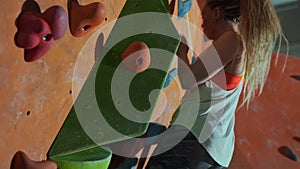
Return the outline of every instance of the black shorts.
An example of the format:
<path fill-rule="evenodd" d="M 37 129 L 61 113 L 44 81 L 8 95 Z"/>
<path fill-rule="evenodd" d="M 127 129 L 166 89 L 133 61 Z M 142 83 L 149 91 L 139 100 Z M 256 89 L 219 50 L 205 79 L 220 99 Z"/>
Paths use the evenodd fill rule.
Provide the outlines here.
<path fill-rule="evenodd" d="M 222 169 L 225 168 L 221 166 L 216 162 L 214 160 L 205 149 L 198 141 L 194 135 L 190 132 L 187 131 L 188 133 L 179 143 L 172 148 L 165 152 L 161 154 L 151 157 L 147 165 L 146 169 Z M 160 147 L 159 143 L 156 149 L 157 149 L 161 148 Z M 175 127 L 184 128 L 181 126 L 177 126 Z"/>

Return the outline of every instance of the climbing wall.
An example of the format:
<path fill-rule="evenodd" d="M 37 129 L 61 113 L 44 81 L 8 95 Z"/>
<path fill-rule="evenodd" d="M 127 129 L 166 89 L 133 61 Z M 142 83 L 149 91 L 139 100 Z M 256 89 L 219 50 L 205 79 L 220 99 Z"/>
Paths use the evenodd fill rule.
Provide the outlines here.
<path fill-rule="evenodd" d="M 85 45 L 87 40 L 100 28 L 116 19 L 124 5 L 125 0 L 101 0 L 107 10 L 106 20 L 90 32 L 83 36 L 77 38 L 71 35 L 69 28 L 61 39 L 57 40 L 46 54 L 41 58 L 34 62 L 25 62 L 23 57 L 24 55 L 24 50 L 15 46 L 14 37 L 17 30 L 15 23 L 25 1 L 23 0 L 12 0 L 1 2 L 0 9 L 1 13 L 0 22 L 0 28 L 1 32 L 0 37 L 0 75 L 1 79 L 0 86 L 0 94 L 1 98 L 0 105 L 0 124 L 1 128 L 0 133 L 1 137 L 0 142 L 0 168 L 9 169 L 11 159 L 16 151 L 22 150 L 28 154 L 33 160 L 41 160 L 46 159 L 46 154 L 60 129 L 73 103 L 76 92 L 72 90 L 74 81 L 79 81 L 73 76 L 74 68 L 77 59 Z M 67 0 L 36 0 L 42 12 L 55 4 L 63 7 L 67 13 Z M 87 59 L 85 66 L 86 71 L 92 68 L 95 58 L 95 50 L 89 51 L 91 55 L 85 55 Z M 96 2 L 92 0 L 80 0 L 79 2 L 83 5 Z M 104 42 L 107 38 L 108 33 L 104 33 L 103 40 Z"/>
<path fill-rule="evenodd" d="M 0 10 L 0 75 L 1 79 L 0 84 L 0 129 L 0 168 L 8 169 L 13 155 L 19 150 L 26 152 L 34 160 L 46 160 L 46 155 L 65 120 L 83 84 L 99 55 L 99 49 L 104 46 L 111 30 L 124 5 L 127 0 L 98 0 L 106 6 L 107 15 L 102 23 L 83 36 L 74 37 L 68 28 L 62 38 L 56 41 L 46 54 L 34 62 L 24 62 L 24 49 L 15 46 L 14 37 L 17 31 L 16 20 L 20 13 L 25 1 L 19 0 L 1 1 Z M 273 60 L 269 77 L 263 94 L 251 104 L 248 110 L 244 107 L 238 110 L 236 120 L 236 147 L 232 163 L 230 168 L 237 169 L 262 169 L 269 168 L 276 169 L 289 168 L 293 169 L 300 167 L 297 160 L 300 155 L 299 106 L 299 70 L 300 62 L 298 58 L 288 56 L 285 72 L 281 72 L 285 57 L 281 56 L 276 67 Z M 180 20 L 174 16 L 172 19 L 179 33 L 191 38 L 187 43 L 195 49 L 195 53 L 190 53 L 189 56 L 198 55 L 206 45 L 205 43 L 195 43 L 199 37 L 203 40 L 202 34 L 198 31 L 201 26 L 201 15 L 195 0 L 194 0 L 190 12 Z M 154 113 L 152 121 L 168 125 L 171 115 L 178 105 L 183 92 L 176 76 L 167 88 L 162 89 L 165 96 L 159 98 L 157 109 Z M 42 12 L 54 5 L 59 5 L 68 13 L 68 0 L 36 0 Z M 177 17 L 177 0 L 169 0 L 173 15 Z M 79 0 L 80 4 L 85 5 L 95 2 L 94 0 Z M 165 99 L 169 102 L 163 110 L 159 110 Z M 78 60 L 83 64 L 80 68 L 76 67 Z M 175 61 L 170 69 L 175 68 Z M 103 30 L 99 36 L 99 29 Z M 190 24 L 181 21 L 188 21 Z"/>
<path fill-rule="evenodd" d="M 128 139 L 128 136 L 133 137 L 141 136 L 146 130 L 152 114 L 157 104 L 157 101 L 163 87 L 167 73 L 174 59 L 179 43 L 179 36 L 170 18 L 164 1 L 160 1 L 136 0 L 128 0 L 123 8 L 121 13 L 112 30 L 100 54 L 101 62 L 97 62 L 91 71 L 69 115 L 49 152 L 49 157 L 73 153 L 95 147 L 95 143 L 89 141 L 89 137 L 99 145 L 117 142 L 118 141 Z M 122 62 L 120 57 L 127 47 L 140 41 L 144 42 L 146 46 L 149 46 L 149 52 L 151 56 L 151 63 L 148 69 L 137 74 L 127 63 L 134 63 L 136 62 Z M 133 24 L 135 26 L 130 28 L 131 32 L 128 38 L 124 35 L 124 29 Z M 97 134 L 95 138 L 89 132 L 91 128 L 97 129 L 92 132 Z M 154 22 L 164 23 L 164 26 L 157 26 Z M 95 97 L 98 103 L 92 104 Z M 140 12 L 151 12 L 146 15 Z M 156 89 L 157 93 L 151 93 L 154 89 Z M 104 116 L 97 120 L 98 115 Z M 130 81 L 130 88 L 126 85 Z M 148 22 L 142 22 L 147 18 Z M 150 102 L 148 96 L 152 97 Z M 142 63 L 147 59 L 143 58 Z M 97 109 L 102 112 L 97 113 Z M 81 122 L 84 118 L 86 122 Z M 122 68 L 123 63 L 126 65 Z M 94 85 L 96 89 L 92 89 Z M 88 126 L 82 125 L 86 123 Z M 142 20 L 138 21 L 140 17 Z"/>
<path fill-rule="evenodd" d="M 269 76 L 262 95 L 253 101 L 247 111 L 246 107 L 243 107 L 236 112 L 236 148 L 232 163 L 230 168 L 237 169 L 243 168 L 244 169 L 258 169 L 268 168 L 277 169 L 283 169 L 281 168 L 293 169 L 300 168 L 299 160 L 300 154 L 300 117 L 299 113 L 300 107 L 299 103 L 300 93 L 299 94 L 300 86 L 300 72 L 299 68 L 300 64 L 300 59 L 296 57 L 281 55 L 276 64 L 276 57 L 273 57 Z M 282 69 L 285 63 L 285 59 L 287 59 L 285 68 L 283 73 Z"/>
<path fill-rule="evenodd" d="M 116 19 L 119 15 L 126 1 L 124 0 L 100 0 L 106 8 L 106 17 L 103 22 L 88 33 L 83 36 L 75 37 L 71 34 L 69 26 L 61 39 L 55 41 L 50 49 L 40 58 L 33 62 L 25 62 L 24 57 L 24 49 L 17 47 L 14 38 L 17 31 L 17 19 L 24 7 L 25 1 L 17 0 L 2 2 L 0 9 L 1 13 L 0 21 L 1 23 L 0 27 L 1 33 L 0 38 L 1 42 L 0 49 L 0 73 L 3 80 L 0 83 L 1 102 L 0 103 L 0 122 L 1 128 L 0 133 L 3 137 L 0 140 L 0 168 L 9 168 L 13 156 L 19 149 L 25 152 L 34 160 L 46 160 L 46 155 L 68 114 L 83 84 L 99 55 L 99 49 L 104 46 Z M 70 15 L 68 8 L 70 1 L 49 0 L 45 1 L 37 0 L 36 3 L 42 12 L 54 5 L 58 5 L 64 9 L 68 16 Z M 81 0 L 77 1 L 82 5 L 88 5 L 95 2 L 91 0 Z M 173 96 L 174 107 L 179 103 L 180 97 Z M 178 84 L 172 82 L 169 90 L 175 86 L 178 90 Z M 99 37 L 94 35 L 100 29 L 103 31 Z M 83 64 L 80 68 L 76 67 L 78 60 Z M 171 106 L 168 112 L 176 108 Z"/>

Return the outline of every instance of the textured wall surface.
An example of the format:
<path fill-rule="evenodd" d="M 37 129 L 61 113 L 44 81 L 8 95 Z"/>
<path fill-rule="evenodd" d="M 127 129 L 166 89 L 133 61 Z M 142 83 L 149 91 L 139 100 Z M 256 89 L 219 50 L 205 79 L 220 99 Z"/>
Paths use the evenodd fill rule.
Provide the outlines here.
<path fill-rule="evenodd" d="M 82 37 L 78 38 L 72 37 L 68 28 L 62 39 L 58 40 L 46 54 L 40 59 L 34 62 L 25 62 L 23 58 L 23 49 L 16 47 L 14 40 L 14 36 L 17 30 L 15 25 L 15 21 L 21 10 L 24 0 L 12 0 L 10 1 L 1 1 L 0 11 L 1 15 L 0 20 L 0 75 L 1 79 L 0 84 L 0 95 L 1 99 L 0 104 L 0 133 L 1 137 L 0 142 L 0 168 L 8 169 L 12 158 L 15 152 L 19 150 L 24 150 L 33 160 L 42 160 L 46 158 L 46 154 L 60 128 L 62 125 L 73 103 L 73 96 L 77 93 L 72 90 L 75 81 L 79 81 L 73 75 L 76 61 L 89 37 L 98 29 L 110 22 L 116 19 L 126 0 L 100 0 L 107 7 L 107 19 L 94 30 Z M 42 12 L 53 5 L 60 5 L 67 11 L 67 0 L 37 0 Z M 86 67 L 81 68 L 87 71 L 92 68 L 95 53 L 93 47 L 88 56 Z M 93 0 L 79 0 L 82 5 L 94 2 Z M 80 77 L 84 77 L 83 73 Z"/>
<path fill-rule="evenodd" d="M 9 1 L 1 1 L 0 10 L 0 88 L 0 151 L 0 168 L 9 169 L 11 159 L 16 151 L 23 150 L 34 160 L 43 160 L 63 123 L 82 85 L 98 54 L 97 47 L 99 42 L 104 43 L 109 34 L 110 28 L 103 32 L 103 39 L 99 40 L 92 34 L 117 18 L 126 0 L 100 0 L 107 8 L 107 20 L 83 37 L 78 38 L 72 37 L 69 28 L 63 38 L 55 42 L 51 49 L 39 60 L 29 63 L 25 62 L 23 58 L 23 49 L 16 47 L 14 40 L 14 36 L 17 30 L 15 21 L 21 10 L 24 0 L 11 0 Z M 288 146 L 296 155 L 300 156 L 300 144 L 299 140 L 300 134 L 299 97 L 300 83 L 297 79 L 299 73 L 300 60 L 289 56 L 285 72 L 281 74 L 281 69 L 284 62 L 283 57 L 280 57 L 277 68 L 272 64 L 270 75 L 263 94 L 253 102 L 249 109 L 242 108 L 238 111 L 236 120 L 237 146 L 231 168 L 281 168 L 299 168 L 299 163 L 291 160 L 279 153 L 278 149 L 283 146 Z M 192 39 L 189 43 L 195 50 L 197 56 L 206 44 L 195 43 L 197 37 L 203 38 L 199 31 L 202 17 L 194 0 L 191 12 L 183 19 L 190 21 L 192 25 L 188 26 L 187 22 L 180 23 L 177 18 L 173 18 L 179 32 Z M 160 106 L 158 106 L 158 112 L 164 112 L 155 116 L 153 120 L 167 125 L 173 112 L 179 104 L 182 93 L 178 82 L 173 80 L 168 88 L 163 89 L 168 103 L 163 111 L 159 110 Z M 61 5 L 67 12 L 67 0 L 37 0 L 42 12 L 53 5 Z M 96 1 L 90 0 L 80 0 L 80 4 L 88 4 Z M 84 65 L 80 67 L 75 67 L 79 58 Z M 174 9 L 178 7 L 176 1 Z M 159 102 L 164 105 L 163 99 Z M 174 15 L 178 14 L 175 9 Z"/>
<path fill-rule="evenodd" d="M 248 111 L 244 106 L 236 112 L 236 149 L 231 168 L 261 168 L 274 168 L 278 169 L 285 168 L 292 169 L 300 167 L 299 162 L 290 159 L 286 149 L 282 147 L 288 147 L 296 156 L 300 157 L 300 143 L 299 139 L 300 133 L 300 116 L 299 112 L 300 108 L 299 102 L 300 94 L 300 83 L 299 78 L 300 72 L 299 68 L 300 64 L 300 59 L 295 57 L 288 56 L 285 70 L 282 73 L 282 69 L 285 62 L 285 55 L 280 55 L 277 66 L 275 66 L 275 57 L 273 57 L 273 61 L 271 67 L 269 76 L 262 95 L 254 100 L 250 105 Z"/>

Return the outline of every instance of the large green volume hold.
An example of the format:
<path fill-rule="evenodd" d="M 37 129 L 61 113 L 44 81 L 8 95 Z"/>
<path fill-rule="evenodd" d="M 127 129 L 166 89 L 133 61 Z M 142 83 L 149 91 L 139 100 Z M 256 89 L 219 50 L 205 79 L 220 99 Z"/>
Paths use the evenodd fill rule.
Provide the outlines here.
<path fill-rule="evenodd" d="M 145 133 L 150 119 L 156 105 L 168 72 L 173 61 L 178 47 L 180 38 L 168 14 L 167 0 L 127 0 L 127 1 L 106 42 L 103 48 L 100 52 L 100 60 L 92 69 L 68 116 L 48 153 L 49 159 L 59 159 L 67 155 L 71 159 L 79 153 L 93 149 L 103 145 L 139 136 Z M 150 68 L 140 73 L 133 72 L 127 69 L 122 63 L 120 56 L 129 45 L 137 41 L 141 41 L 147 44 L 150 50 L 151 58 Z"/>

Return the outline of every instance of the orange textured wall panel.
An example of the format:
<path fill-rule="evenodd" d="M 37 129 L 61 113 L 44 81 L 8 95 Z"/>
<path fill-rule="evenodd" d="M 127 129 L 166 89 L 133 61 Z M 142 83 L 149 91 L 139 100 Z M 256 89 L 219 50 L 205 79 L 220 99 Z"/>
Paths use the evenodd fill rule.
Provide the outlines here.
<path fill-rule="evenodd" d="M 72 36 L 69 29 L 61 39 L 57 40 L 47 53 L 43 57 L 36 61 L 28 63 L 24 61 L 24 50 L 16 46 L 14 42 L 14 36 L 17 30 L 15 21 L 21 10 L 24 0 L 19 0 L 1 1 L 0 12 L 0 75 L 1 79 L 0 84 L 0 132 L 1 136 L 0 143 L 0 168 L 8 169 L 13 155 L 19 150 L 26 152 L 31 159 L 39 161 L 46 158 L 46 154 L 50 147 L 63 123 L 84 80 L 93 65 L 96 58 L 95 45 L 101 46 L 106 40 L 110 30 L 108 27 L 98 38 L 92 35 L 99 29 L 104 27 L 117 18 L 126 0 L 100 0 L 105 6 L 107 12 L 106 19 L 99 25 L 83 36 L 76 38 Z M 299 70 L 300 62 L 298 58 L 288 56 L 285 72 L 281 73 L 284 57 L 280 55 L 277 67 L 272 63 L 270 74 L 264 90 L 263 94 L 252 102 L 248 110 L 244 107 L 238 110 L 236 114 L 236 149 L 230 168 L 242 169 L 251 168 L 255 169 L 276 168 L 300 168 L 299 164 L 284 155 L 283 148 L 288 147 L 293 153 L 299 157 L 300 141 L 300 118 L 299 114 L 300 106 L 299 102 L 300 92 Z M 188 43 L 195 49 L 195 55 L 199 54 L 206 45 L 203 41 L 203 37 L 200 30 L 201 22 L 201 14 L 194 0 L 193 5 L 189 14 L 181 20 L 190 21 L 192 25 L 178 21 L 176 17 L 171 17 L 180 33 L 191 39 Z M 157 110 L 160 114 L 155 114 L 152 120 L 168 125 L 173 112 L 179 104 L 182 93 L 178 81 L 173 80 L 168 88 L 164 89 L 165 98 L 171 103 L 163 110 Z M 61 5 L 67 12 L 67 1 L 47 0 L 37 0 L 42 12 L 53 5 Z M 81 6 L 96 2 L 92 0 L 79 0 Z M 77 59 L 86 67 L 76 68 Z M 176 0 L 174 15 L 177 16 L 177 2 Z M 202 38 L 199 42 L 196 38 Z"/>
<path fill-rule="evenodd" d="M 270 72 L 264 89 L 262 95 L 256 98 L 250 105 L 248 110 L 244 106 L 236 112 L 236 124 L 235 128 L 236 132 L 236 148 L 232 163 L 230 168 L 235 169 L 245 168 L 262 169 L 270 168 L 275 169 L 280 169 L 285 168 L 289 169 L 300 168 L 299 162 L 292 160 L 300 156 L 300 142 L 299 138 L 300 134 L 300 116 L 299 112 L 300 108 L 299 100 L 300 96 L 300 68 L 300 59 L 292 56 L 288 56 L 284 72 L 281 72 L 285 62 L 285 55 L 280 55 L 277 65 L 275 67 L 275 61 L 276 57 L 273 57 Z M 292 151 L 290 152 L 285 152 L 283 151 Z"/>
<path fill-rule="evenodd" d="M 73 97 L 75 93 L 72 89 L 72 85 L 74 81 L 73 73 L 75 64 L 78 57 L 88 38 L 98 29 L 104 26 L 117 18 L 126 0 L 101 0 L 100 2 L 104 4 L 107 10 L 106 20 L 84 36 L 77 38 L 73 37 L 68 29 L 62 38 L 56 41 L 46 54 L 36 61 L 28 63 L 24 61 L 24 49 L 17 47 L 14 42 L 14 35 L 17 30 L 14 22 L 21 11 L 22 6 L 25 1 L 19 0 L 1 1 L 0 12 L 0 24 L 0 75 L 1 79 L 0 84 L 0 95 L 1 99 L 0 104 L 0 133 L 1 137 L 0 142 L 0 169 L 8 169 L 13 155 L 19 150 L 23 150 L 32 159 L 37 161 L 46 159 L 46 154 L 55 138 L 65 119 L 73 103 Z M 47 0 L 36 0 L 42 12 L 51 6 L 58 5 L 62 7 L 67 11 L 67 1 Z M 92 0 L 80 0 L 82 5 L 96 2 Z M 90 63 L 85 66 L 87 70 L 91 68 L 94 63 Z"/>

